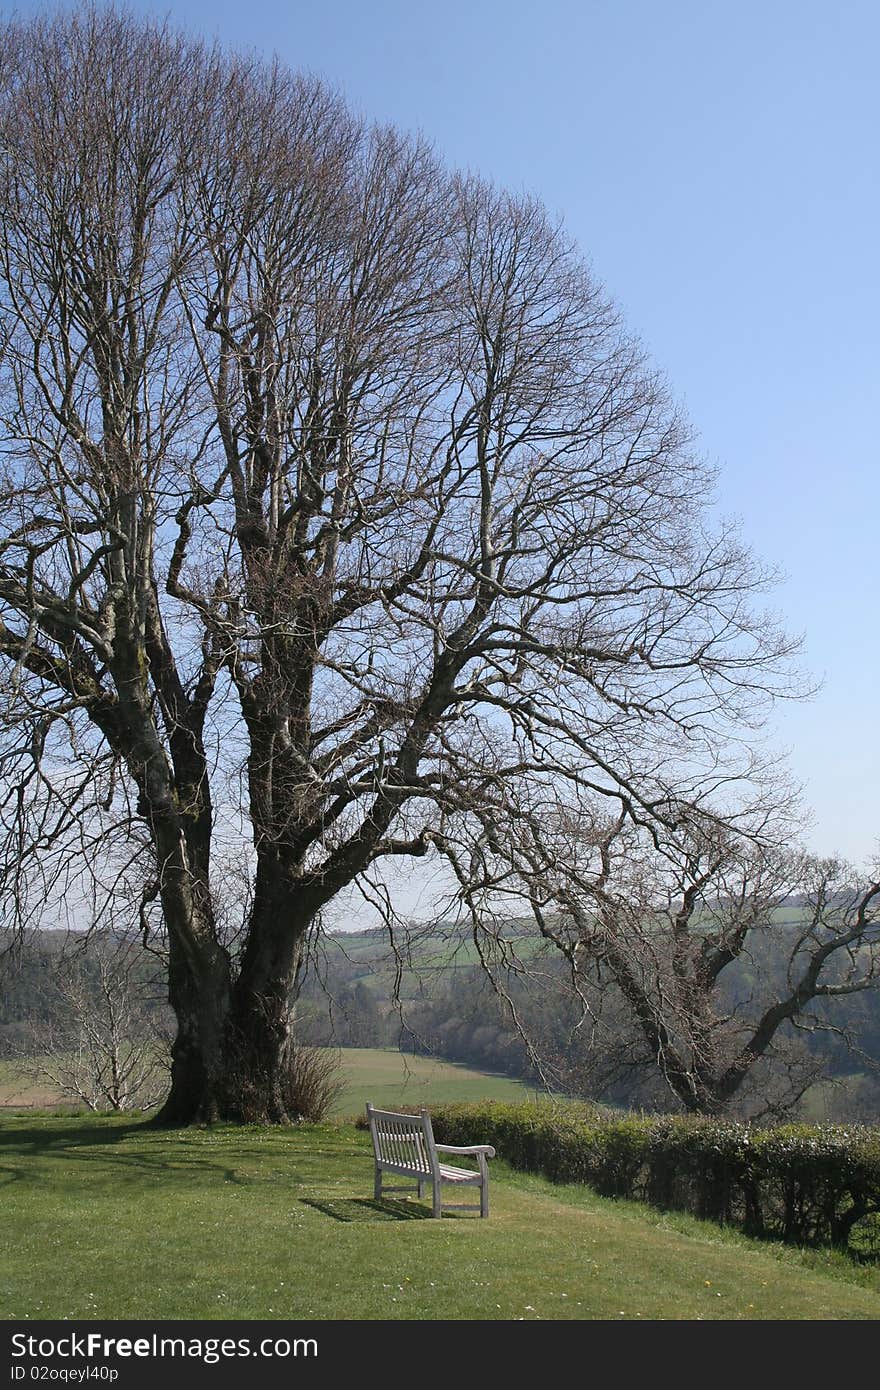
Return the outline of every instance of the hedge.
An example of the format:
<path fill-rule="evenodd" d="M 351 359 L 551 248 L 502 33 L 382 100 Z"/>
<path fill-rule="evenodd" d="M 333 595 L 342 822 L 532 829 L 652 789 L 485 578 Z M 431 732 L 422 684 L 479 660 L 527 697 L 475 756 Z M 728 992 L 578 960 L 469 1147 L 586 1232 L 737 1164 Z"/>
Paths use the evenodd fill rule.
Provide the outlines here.
<path fill-rule="evenodd" d="M 614 1118 L 589 1107 L 555 1107 L 550 1105 L 482 1103 L 431 1106 L 435 1137 L 443 1144 L 491 1143 L 513 1167 L 542 1175 L 558 1183 L 587 1183 L 604 1196 L 633 1198 L 664 1209 L 681 1210 L 755 1234 L 801 1245 L 827 1245 L 876 1253 L 877 1214 L 880 1210 L 880 1129 L 865 1126 L 795 1125 L 761 1129 L 746 1124 L 712 1118 L 628 1115 Z"/>

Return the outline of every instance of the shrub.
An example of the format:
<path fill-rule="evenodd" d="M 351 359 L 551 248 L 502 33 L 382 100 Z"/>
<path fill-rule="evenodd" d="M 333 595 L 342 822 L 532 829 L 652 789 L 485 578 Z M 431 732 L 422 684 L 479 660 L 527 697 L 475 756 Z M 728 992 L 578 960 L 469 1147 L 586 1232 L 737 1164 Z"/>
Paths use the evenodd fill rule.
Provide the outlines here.
<path fill-rule="evenodd" d="M 344 1081 L 341 1075 L 341 1054 L 337 1051 L 295 1043 L 290 1046 L 282 1083 L 282 1091 L 285 1107 L 292 1119 L 317 1122 L 324 1118 L 344 1087 Z"/>
<path fill-rule="evenodd" d="M 438 1106 L 432 1109 L 433 1128 L 440 1143 L 490 1142 L 513 1167 L 542 1174 L 556 1182 L 586 1182 L 603 1195 L 641 1200 L 662 1208 L 679 1210 L 791 1243 L 868 1250 L 880 1210 L 880 1130 L 863 1126 L 787 1126 L 762 1131 L 746 1124 L 701 1117 L 612 1116 L 582 1107 L 483 1104 Z"/>

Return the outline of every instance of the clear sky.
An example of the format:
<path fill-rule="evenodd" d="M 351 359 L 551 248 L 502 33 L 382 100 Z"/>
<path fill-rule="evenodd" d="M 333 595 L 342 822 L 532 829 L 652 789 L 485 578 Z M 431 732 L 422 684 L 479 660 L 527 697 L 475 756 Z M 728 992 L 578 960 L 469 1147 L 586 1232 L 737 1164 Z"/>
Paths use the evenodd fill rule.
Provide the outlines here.
<path fill-rule="evenodd" d="M 426 133 L 451 162 L 538 194 L 565 222 L 688 409 L 707 456 L 721 468 L 720 501 L 762 557 L 779 565 L 788 577 L 774 597 L 790 628 L 805 633 L 805 662 L 824 688 L 809 704 L 780 712 L 778 732 L 814 813 L 812 847 L 865 861 L 880 841 L 880 743 L 875 712 L 880 686 L 880 547 L 877 540 L 880 474 L 877 426 L 880 323 L 878 140 L 880 129 L 880 4 L 871 0 L 511 0 L 333 0 L 215 0 L 138 1 L 128 8 L 166 15 L 192 31 L 271 54 L 329 78 L 363 113 Z M 20 2 L 19 14 L 44 7 Z"/>

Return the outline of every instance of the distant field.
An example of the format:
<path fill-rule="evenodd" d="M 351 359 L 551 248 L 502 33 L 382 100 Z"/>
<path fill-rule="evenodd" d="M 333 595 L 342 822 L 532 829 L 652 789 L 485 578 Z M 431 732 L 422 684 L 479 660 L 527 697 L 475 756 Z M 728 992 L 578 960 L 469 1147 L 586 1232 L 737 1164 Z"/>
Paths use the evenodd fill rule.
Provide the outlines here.
<path fill-rule="evenodd" d="M 417 1105 L 449 1101 L 467 1101 L 485 1099 L 521 1101 L 536 1094 L 523 1083 L 456 1064 L 429 1058 L 405 1056 L 391 1049 L 341 1049 L 346 1086 L 333 1108 L 335 1117 L 362 1113 L 368 1100 L 379 1106 Z M 17 1063 L 0 1060 L 0 1107 L 51 1108 L 62 1100 L 58 1092 L 51 1084 L 23 1077 Z"/>
<path fill-rule="evenodd" d="M 407 950 L 408 963 L 400 979 L 396 981 L 397 963 L 385 936 L 372 932 L 330 934 L 323 946 L 331 963 L 335 952 L 342 953 L 347 963 L 357 969 L 355 979 L 371 988 L 380 999 L 388 999 L 396 989 L 403 1001 L 420 996 L 425 981 L 437 976 L 448 976 L 458 970 L 468 970 L 480 963 L 480 953 L 467 931 L 445 931 L 441 928 L 436 933 L 414 941 Z M 547 944 L 539 937 L 513 931 L 506 941 L 506 954 L 524 961 L 534 961 L 537 956 L 548 952 Z"/>
<path fill-rule="evenodd" d="M 50 1108 L 60 1101 L 58 1090 L 48 1081 L 36 1080 L 23 1074 L 20 1063 L 4 1059 L 0 1061 L 0 1106 L 7 1108 L 19 1106 L 26 1108 Z"/>
<path fill-rule="evenodd" d="M 861 1103 L 866 1095 L 870 1106 L 870 1088 L 872 1079 L 865 1071 L 818 1082 L 805 1091 L 798 1115 L 808 1123 L 823 1123 L 831 1117 L 839 1122 L 868 1112 Z"/>
<path fill-rule="evenodd" d="M 430 1058 L 406 1056 L 389 1049 L 341 1049 L 347 1086 L 332 1110 L 336 1116 L 362 1113 L 368 1100 L 379 1106 L 414 1105 L 436 1103 L 443 1101 L 472 1101 L 485 1098 L 497 1100 L 521 1101 L 533 1097 L 536 1091 L 523 1083 L 506 1077 L 480 1072 L 464 1066 Z"/>

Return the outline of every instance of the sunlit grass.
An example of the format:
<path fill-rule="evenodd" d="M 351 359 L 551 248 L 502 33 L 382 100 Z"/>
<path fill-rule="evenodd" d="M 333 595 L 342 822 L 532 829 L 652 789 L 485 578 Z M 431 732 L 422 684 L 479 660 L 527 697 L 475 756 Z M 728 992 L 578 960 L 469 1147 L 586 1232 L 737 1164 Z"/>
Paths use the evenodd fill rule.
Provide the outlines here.
<path fill-rule="evenodd" d="M 559 1188 L 492 1163 L 490 1220 L 461 1215 L 430 1220 L 425 1205 L 405 1198 L 374 1207 L 368 1137 L 348 1126 L 326 1125 L 287 1130 L 225 1127 L 164 1133 L 120 1118 L 5 1118 L 0 1129 L 0 1173 L 4 1182 L 4 1258 L 0 1280 L 0 1305 L 5 1318 L 558 1318 L 876 1318 L 880 1313 L 877 1273 L 836 1258 L 762 1246 L 700 1222 L 601 1199 L 582 1187 Z"/>
<path fill-rule="evenodd" d="M 462 1065 L 425 1057 L 407 1056 L 390 1049 L 350 1049 L 340 1050 L 345 1085 L 333 1108 L 333 1114 L 340 1116 L 363 1114 L 367 1100 L 379 1106 L 415 1106 L 446 1101 L 474 1101 L 485 1099 L 516 1102 L 526 1100 L 536 1094 L 526 1083 L 506 1077 L 478 1071 Z"/>

